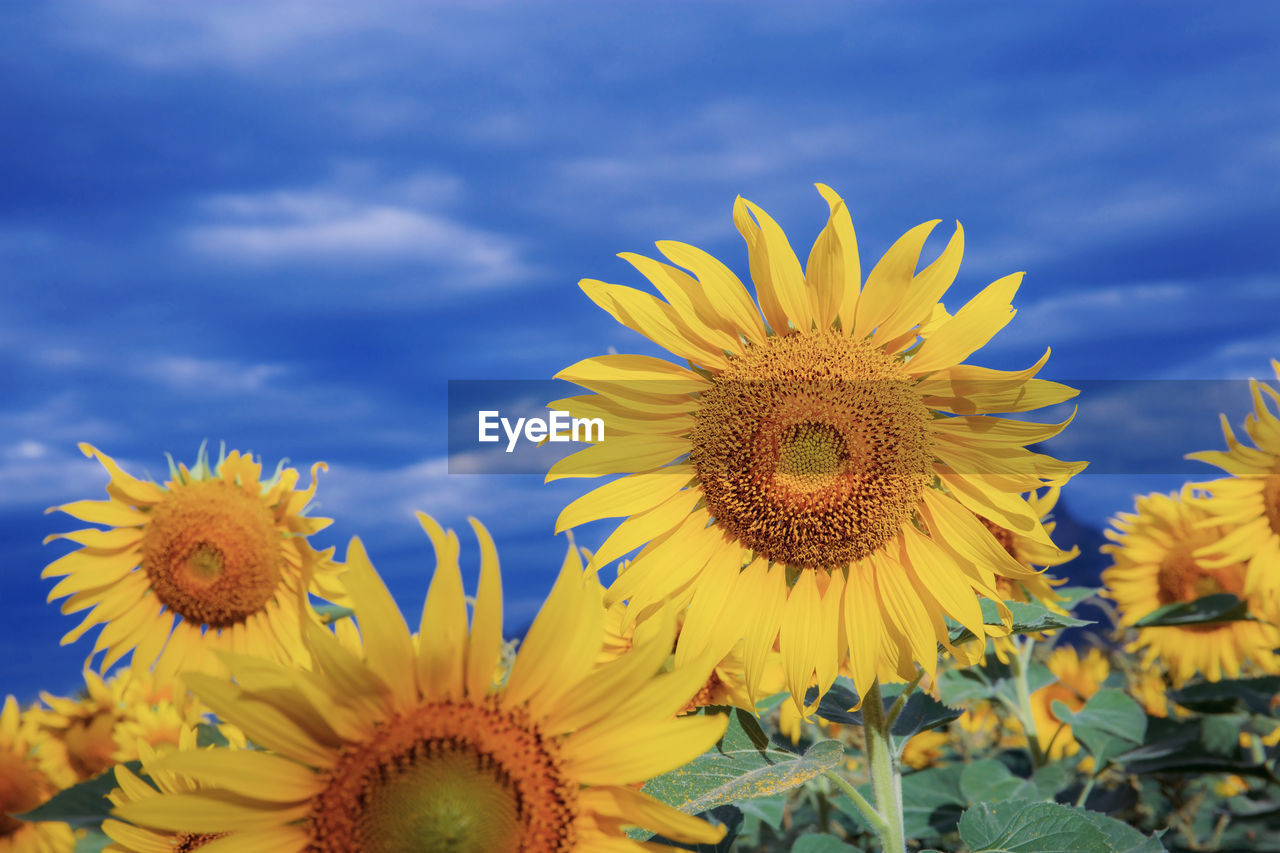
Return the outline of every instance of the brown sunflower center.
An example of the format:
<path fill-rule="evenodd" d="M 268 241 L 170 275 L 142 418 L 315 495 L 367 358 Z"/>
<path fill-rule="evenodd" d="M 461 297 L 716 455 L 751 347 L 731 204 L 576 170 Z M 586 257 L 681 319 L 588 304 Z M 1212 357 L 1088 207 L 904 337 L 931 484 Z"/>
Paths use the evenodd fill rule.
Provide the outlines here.
<path fill-rule="evenodd" d="M 68 760 L 79 779 L 86 780 L 93 777 L 115 764 L 113 757 L 116 751 L 114 735 L 116 726 L 120 721 L 120 716 L 112 711 L 99 710 L 84 718 L 73 721 L 62 734 L 62 740 L 66 747 Z"/>
<path fill-rule="evenodd" d="M 681 710 L 680 714 L 688 713 L 704 707 L 716 704 L 720 701 L 724 693 L 724 684 L 717 671 L 713 670 L 708 679 L 699 690 Z"/>
<path fill-rule="evenodd" d="M 260 611 L 279 589 L 283 559 L 281 535 L 270 510 L 260 499 L 222 480 L 194 482 L 174 489 L 151 513 L 141 547 L 142 564 L 160 601 L 188 621 L 217 628 L 233 625 Z"/>
<path fill-rule="evenodd" d="M 1264 509 L 1273 533 L 1280 534 L 1280 474 L 1271 474 L 1265 479 L 1262 494 Z"/>
<path fill-rule="evenodd" d="M 834 333 L 772 337 L 733 360 L 704 393 L 691 435 L 691 456 L 709 511 L 719 525 L 753 551 L 775 561 L 801 567 L 832 567 L 860 559 L 881 548 L 910 518 L 933 475 L 928 411 L 899 361 L 866 343 Z"/>
<path fill-rule="evenodd" d="M 1161 605 L 1192 601 L 1205 596 L 1226 592 L 1239 595 L 1243 588 L 1243 575 L 1231 566 L 1210 570 L 1202 568 L 1193 555 L 1194 544 L 1184 543 L 1173 547 L 1160 563 L 1157 575 L 1157 596 Z"/>
<path fill-rule="evenodd" d="M 6 812 L 19 813 L 31 810 L 45 801 L 56 790 L 43 772 L 31 765 L 25 757 L 8 752 L 0 752 L 0 840 L 16 832 L 23 826 L 24 822 L 9 816 Z"/>
<path fill-rule="evenodd" d="M 177 838 L 172 849 L 176 853 L 186 853 L 196 850 L 217 839 L 224 837 L 227 833 L 184 833 Z"/>
<path fill-rule="evenodd" d="M 314 800 L 309 821 L 309 851 L 440 851 L 444 853 L 555 853 L 574 849 L 576 842 L 577 785 L 564 776 L 556 743 L 541 736 L 523 713 L 468 703 L 434 703 L 387 722 L 367 743 L 347 748 L 328 776 L 328 787 Z"/>

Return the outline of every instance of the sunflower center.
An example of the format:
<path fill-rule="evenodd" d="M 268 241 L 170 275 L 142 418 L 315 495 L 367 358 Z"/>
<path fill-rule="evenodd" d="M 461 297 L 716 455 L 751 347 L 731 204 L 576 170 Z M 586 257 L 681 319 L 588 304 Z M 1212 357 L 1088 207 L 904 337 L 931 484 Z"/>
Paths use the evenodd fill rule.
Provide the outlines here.
<path fill-rule="evenodd" d="M 73 721 L 61 737 L 67 749 L 67 758 L 73 769 L 81 780 L 92 778 L 115 764 L 113 756 L 117 750 L 113 732 L 120 719 L 118 715 L 105 711 L 97 711 L 89 717 Z"/>
<path fill-rule="evenodd" d="M 163 603 L 186 620 L 216 628 L 231 626 L 260 611 L 276 592 L 281 580 L 282 542 L 270 509 L 258 498 L 220 479 L 190 483 L 174 489 L 152 512 L 142 543 L 142 565 L 147 572 L 154 592 Z"/>
<path fill-rule="evenodd" d="M 1273 533 L 1280 534 L 1280 474 L 1268 475 L 1264 483 L 1262 494 L 1264 509 Z"/>
<path fill-rule="evenodd" d="M 567 851 L 574 848 L 577 787 L 564 777 L 556 743 L 541 736 L 521 711 L 502 711 L 494 705 L 434 702 L 388 722 L 367 742 L 348 748 L 328 775 L 328 786 L 316 799 L 310 814 L 308 851 L 440 851 L 444 853 L 522 853 Z"/>
<path fill-rule="evenodd" d="M 1161 562 L 1157 575 L 1157 596 L 1161 605 L 1192 601 L 1205 596 L 1226 592 L 1239 595 L 1243 588 L 1243 579 L 1240 572 L 1229 566 L 1213 570 L 1203 569 L 1192 555 L 1195 545 L 1183 543 L 1173 548 Z"/>
<path fill-rule="evenodd" d="M 691 434 L 690 460 L 698 476 L 708 510 L 720 526 L 755 552 L 773 561 L 801 567 L 836 567 L 858 560 L 878 550 L 910 519 L 925 488 L 932 482 L 932 446 L 928 424 L 931 416 L 900 362 L 866 342 L 831 333 L 772 337 L 732 361 L 703 395 Z"/>
<path fill-rule="evenodd" d="M 12 834 L 23 826 L 24 822 L 9 816 L 7 812 L 20 813 L 31 810 L 42 803 L 55 791 L 44 773 L 29 764 L 26 759 L 10 752 L 0 752 L 0 839 Z"/>

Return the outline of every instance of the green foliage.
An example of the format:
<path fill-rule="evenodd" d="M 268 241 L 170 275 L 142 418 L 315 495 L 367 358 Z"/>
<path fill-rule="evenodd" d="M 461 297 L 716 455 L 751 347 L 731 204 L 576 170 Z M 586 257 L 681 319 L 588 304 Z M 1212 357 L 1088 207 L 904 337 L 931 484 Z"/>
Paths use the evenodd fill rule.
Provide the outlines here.
<path fill-rule="evenodd" d="M 791 849 L 792 853 L 857 853 L 858 849 L 830 835 L 822 834 L 808 834 L 797 839 Z"/>
<path fill-rule="evenodd" d="M 1052 801 L 1054 796 L 1066 783 L 1070 770 L 1068 765 L 1061 763 L 1052 764 L 1038 769 L 1032 778 L 1025 778 L 1015 775 L 1002 761 L 988 758 L 972 762 L 964 767 L 960 780 L 960 789 L 968 805 L 976 805 L 983 802 L 997 802 L 1009 800 L 1031 800 Z"/>
<path fill-rule="evenodd" d="M 1073 735 L 1094 757 L 1099 768 L 1115 757 L 1143 743 L 1146 734 L 1147 716 L 1137 702 L 1120 690 L 1104 689 L 1093 695 L 1079 711 L 1072 711 L 1063 702 L 1055 701 L 1052 706 L 1055 715 L 1062 721 L 1071 725 Z"/>
<path fill-rule="evenodd" d="M 1071 616 L 1057 613 L 1038 603 L 1032 602 L 1011 602 L 1006 602 L 1012 617 L 1012 634 L 1024 634 L 1071 627 L 1077 627 L 1093 624 L 1091 620 L 1084 620 Z M 1003 625 L 996 602 L 982 598 L 981 603 L 984 624 L 1003 629 Z M 975 635 L 967 629 L 948 619 L 948 623 L 951 628 L 949 636 L 953 644 L 972 639 Z"/>
<path fill-rule="evenodd" d="M 1257 621 L 1248 613 L 1247 603 L 1231 593 L 1217 593 L 1188 602 L 1177 602 L 1161 607 L 1138 620 L 1133 626 L 1137 628 L 1146 628 L 1201 625 L 1237 621 Z"/>
<path fill-rule="evenodd" d="M 1101 814 L 1059 804 L 1024 800 L 1011 800 L 995 804 L 981 803 L 966 811 L 959 823 L 960 837 L 973 853 L 1158 853 L 1164 849 L 1158 839 L 1147 837 L 1123 823 Z"/>
<path fill-rule="evenodd" d="M 1205 714 L 1224 714 L 1242 710 L 1259 715 L 1268 716 L 1272 714 L 1271 702 L 1280 691 L 1280 676 L 1265 676 L 1263 677 L 1198 683 L 1168 692 L 1168 699 L 1194 712 Z"/>
<path fill-rule="evenodd" d="M 922 692 L 915 692 L 907 698 L 890 732 L 896 737 L 906 739 L 917 733 L 945 725 L 961 715 L 963 710 L 946 706 Z M 815 713 L 824 720 L 844 725 L 864 725 L 862 711 L 848 710 L 859 704 L 858 696 L 847 685 L 847 679 L 839 679 L 823 697 Z M 892 685 L 895 689 L 882 690 L 883 708 L 887 714 L 901 692 L 901 685 Z M 816 696 L 816 687 L 806 693 L 806 702 L 811 703 Z"/>
<path fill-rule="evenodd" d="M 103 833 L 90 830 L 84 836 L 77 839 L 73 853 L 99 853 L 112 843 L 111 839 Z"/>
<path fill-rule="evenodd" d="M 1018 703 L 1015 676 L 1010 667 L 991 658 L 983 666 L 942 671 L 938 679 L 939 694 L 947 705 L 970 706 L 984 700 L 998 700 L 1014 705 Z M 1032 693 L 1055 682 L 1056 678 L 1046 666 L 1038 662 L 1032 662 L 1027 669 L 1028 690 Z"/>
<path fill-rule="evenodd" d="M 110 769 L 95 777 L 60 791 L 49 800 L 38 807 L 17 816 L 20 820 L 36 822 L 47 821 L 59 821 L 68 823 L 75 827 L 98 827 L 103 819 L 109 817 L 112 806 L 106 795 L 117 787 L 114 770 Z M 124 765 L 136 773 L 140 772 L 140 762 L 134 761 Z"/>
<path fill-rule="evenodd" d="M 721 805 L 762 797 L 768 797 L 787 790 L 825 773 L 844 761 L 844 745 L 834 739 L 816 742 L 802 755 L 774 748 L 758 749 L 735 716 L 718 747 L 676 770 L 650 780 L 643 788 L 644 792 L 689 814 L 697 814 Z"/>
<path fill-rule="evenodd" d="M 330 624 L 337 621 L 354 616 L 355 611 L 349 608 L 334 604 L 325 602 L 314 602 L 313 607 L 319 617 L 321 622 L 325 624 Z"/>

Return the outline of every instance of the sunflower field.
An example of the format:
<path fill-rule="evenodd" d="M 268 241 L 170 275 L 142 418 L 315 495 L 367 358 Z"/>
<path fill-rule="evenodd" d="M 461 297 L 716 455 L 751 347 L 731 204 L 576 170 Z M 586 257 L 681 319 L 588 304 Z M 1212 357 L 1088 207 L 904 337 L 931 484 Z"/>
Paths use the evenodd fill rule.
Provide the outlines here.
<path fill-rule="evenodd" d="M 1037 377 L 1050 353 L 1020 372 L 980 367 L 982 347 L 1010 323 L 1022 274 L 1002 276 L 951 312 L 942 302 L 961 265 L 965 235 L 959 224 L 936 259 L 920 260 L 935 220 L 910 229 L 877 260 L 864 259 L 842 196 L 819 183 L 828 218 L 805 257 L 764 209 L 739 197 L 732 218 L 745 243 L 749 285 L 712 255 L 683 242 L 659 241 L 661 259 L 623 254 L 648 287 L 581 281 L 590 301 L 669 352 L 670 359 L 611 353 L 579 361 L 557 374 L 585 391 L 547 406 L 604 423 L 600 437 L 554 463 L 545 476 L 588 481 L 558 517 L 556 534 L 604 518 L 618 521 L 596 550 L 569 543 L 555 584 L 523 637 L 504 636 L 501 547 L 478 519 L 461 536 L 420 512 L 423 554 L 435 556 L 423 603 L 395 601 L 358 537 L 340 554 L 312 543 L 331 520 L 311 515 L 325 465 L 303 474 L 235 449 L 170 463 L 164 483 L 136 477 L 96 446 L 79 447 L 105 474 L 106 500 L 68 494 L 43 581 L 87 659 L 83 691 L 23 706 L 10 695 L 0 715 L 1 853 L 401 851 L 528 853 L 635 851 L 1069 851 L 1083 853 L 1280 849 L 1280 415 L 1280 390 L 1260 381 L 1222 425 L 1225 449 L 1186 449 L 1223 475 L 1115 508 L 1099 587 L 1069 582 L 1079 550 L 1054 540 L 1058 493 L 1089 461 L 1061 461 L 1035 448 L 1072 425 L 1016 418 L 1075 398 L 1076 389 Z"/>

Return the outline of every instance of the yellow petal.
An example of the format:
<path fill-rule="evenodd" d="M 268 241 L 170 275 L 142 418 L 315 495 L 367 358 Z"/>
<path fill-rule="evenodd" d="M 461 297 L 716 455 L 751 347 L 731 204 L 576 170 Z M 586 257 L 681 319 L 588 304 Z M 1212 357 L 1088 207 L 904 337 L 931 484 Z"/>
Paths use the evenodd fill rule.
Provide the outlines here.
<path fill-rule="evenodd" d="M 815 300 L 820 309 L 819 320 L 822 328 L 828 328 L 832 320 L 839 318 L 846 334 L 852 331 L 861 285 L 861 271 L 856 236 L 847 207 L 841 197 L 825 184 L 817 183 L 816 187 L 829 206 L 829 219 L 811 253 L 806 273 L 806 281 L 814 275 Z"/>
<path fill-rule="evenodd" d="M 490 533 L 477 519 L 468 518 L 480 544 L 481 554 L 481 565 L 467 657 L 467 695 L 475 701 L 486 695 L 496 676 L 503 644 L 502 627 L 502 589 L 498 554 Z"/>
<path fill-rule="evenodd" d="M 758 302 L 767 324 L 778 334 L 785 334 L 788 329 L 788 317 L 773 282 L 768 277 L 771 271 L 768 263 L 767 252 L 759 227 L 752 218 L 746 201 L 739 196 L 734 200 L 733 217 L 735 224 L 748 246 L 749 264 Z"/>
<path fill-rule="evenodd" d="M 941 220 L 933 220 L 914 227 L 899 238 L 876 264 L 868 275 L 865 286 L 861 292 L 852 326 L 852 336 L 858 339 L 866 337 L 879 325 L 892 315 L 902 300 L 912 279 L 924 244 L 932 230 Z"/>
<path fill-rule="evenodd" d="M 609 786 L 586 789 L 579 796 L 579 802 L 584 810 L 617 819 L 623 823 L 640 826 L 670 839 L 684 843 L 717 844 L 726 833 L 725 826 L 714 826 L 701 819 L 685 814 L 642 793 L 630 788 Z"/>
<path fill-rule="evenodd" d="M 311 770 L 298 763 L 262 751 L 214 749 L 183 752 L 171 750 L 163 754 L 154 762 L 147 765 L 148 773 L 154 770 L 186 774 L 210 787 L 233 790 L 239 795 L 272 803 L 300 802 L 314 795 L 325 787 L 324 781 Z"/>
<path fill-rule="evenodd" d="M 566 477 L 594 477 L 647 472 L 665 465 L 690 452 L 689 438 L 664 435 L 617 435 L 607 437 L 604 441 L 559 460 L 551 466 L 545 479 L 549 482 Z M 674 465 L 671 469 L 672 475 L 681 473 Z"/>
<path fill-rule="evenodd" d="M 659 395 L 680 395 L 700 391 L 710 387 L 710 382 L 696 373 L 663 360 L 649 356 L 619 354 L 598 356 L 580 361 L 556 374 L 555 378 L 573 382 L 590 390 L 600 393 L 612 388 L 629 386 L 644 393 Z"/>
<path fill-rule="evenodd" d="M 590 558 L 589 570 L 595 571 L 640 546 L 673 529 L 692 512 L 693 508 L 702 497 L 701 489 L 689 488 L 675 494 L 661 504 L 643 512 L 632 515 L 621 522 Z"/>
<path fill-rule="evenodd" d="M 914 375 L 921 375 L 956 365 L 984 345 L 1011 321 L 1016 312 L 1010 304 L 1021 283 L 1023 273 L 1016 273 L 991 283 L 938 328 L 921 346 L 908 363 L 908 370 Z"/>
<path fill-rule="evenodd" d="M 590 732 L 573 735 L 563 744 L 561 752 L 574 779 L 585 785 L 626 785 L 643 781 L 681 766 L 706 751 L 722 737 L 728 723 L 728 715 L 698 715 L 634 726 L 621 737 L 615 731 L 593 737 Z"/>
<path fill-rule="evenodd" d="M 702 250 L 687 244 L 673 241 L 659 241 L 656 246 L 669 260 L 693 274 L 702 286 L 712 310 L 712 317 L 725 318 L 721 328 L 733 335 L 739 334 L 756 343 L 762 343 L 767 335 L 758 309 L 740 280 L 720 261 Z"/>
<path fill-rule="evenodd" d="M 941 255 L 925 269 L 913 276 L 902 292 L 900 301 L 887 318 L 879 324 L 872 338 L 873 345 L 884 345 L 927 320 L 939 301 L 954 281 L 960 265 L 964 246 L 964 238 L 962 226 L 957 221 L 955 231 Z"/>
<path fill-rule="evenodd" d="M 740 216 L 740 205 L 735 202 L 734 219 L 748 244 L 751 275 L 763 306 L 766 300 L 765 293 L 771 293 L 769 300 L 780 306 L 784 314 L 781 325 L 774 325 L 775 332 L 784 333 L 787 328 L 787 319 L 796 328 L 806 333 L 811 330 L 814 320 L 813 298 L 806 288 L 805 278 L 799 262 L 782 229 L 765 211 L 750 201 L 741 200 L 741 204 L 753 215 L 758 226 L 746 215 Z"/>
<path fill-rule="evenodd" d="M 636 289 L 584 278 L 578 285 L 592 300 L 621 323 L 633 329 L 678 356 L 708 367 L 722 369 L 726 363 L 724 355 L 694 330 L 667 304 L 650 295 Z"/>
<path fill-rule="evenodd" d="M 390 689 L 399 708 L 408 710 L 416 701 L 414 652 L 409 631 L 400 610 L 373 567 L 359 538 L 354 536 L 349 544 L 345 562 L 346 570 L 343 577 L 347 585 L 360 629 L 369 667 Z"/>
<path fill-rule="evenodd" d="M 571 502 L 558 516 L 555 528 L 557 534 L 568 528 L 607 517 L 631 516 L 651 509 L 665 502 L 683 489 L 690 479 L 687 470 L 665 468 L 656 472 L 626 476 L 602 485 Z"/>
<path fill-rule="evenodd" d="M 421 621 L 418 639 L 417 672 L 420 692 L 427 697 L 461 700 L 464 692 L 464 656 L 468 639 L 466 606 L 459 564 L 459 546 L 457 538 L 450 530 L 447 534 L 436 521 L 420 511 L 416 516 L 431 541 L 436 555 L 436 567 L 429 586 Z"/>

